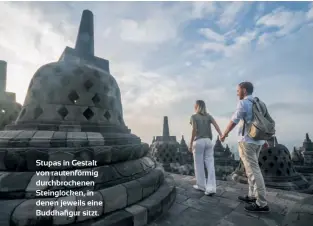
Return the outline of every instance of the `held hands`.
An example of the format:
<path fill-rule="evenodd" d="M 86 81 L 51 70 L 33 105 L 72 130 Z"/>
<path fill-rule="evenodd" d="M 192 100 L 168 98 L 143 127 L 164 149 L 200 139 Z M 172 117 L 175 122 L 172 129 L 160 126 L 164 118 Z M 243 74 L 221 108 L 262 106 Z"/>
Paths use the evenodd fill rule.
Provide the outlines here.
<path fill-rule="evenodd" d="M 224 135 L 220 136 L 220 141 L 223 142 L 225 141 L 226 137 L 228 137 L 228 135 L 226 134 L 222 134 Z"/>

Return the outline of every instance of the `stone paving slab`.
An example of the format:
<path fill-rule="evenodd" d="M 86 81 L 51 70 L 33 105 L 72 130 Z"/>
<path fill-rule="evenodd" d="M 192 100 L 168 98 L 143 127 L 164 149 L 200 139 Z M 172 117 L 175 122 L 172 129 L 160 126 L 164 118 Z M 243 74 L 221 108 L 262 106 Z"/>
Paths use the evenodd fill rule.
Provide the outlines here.
<path fill-rule="evenodd" d="M 175 174 L 171 174 L 176 183 L 176 189 L 177 195 L 174 204 L 168 212 L 149 225 L 152 226 L 193 226 L 240 226 L 244 225 L 263 226 L 281 226 L 286 216 L 296 204 L 307 198 L 312 196 L 307 194 L 299 193 L 292 191 L 286 191 L 267 188 L 268 192 L 267 196 L 271 213 L 250 213 L 245 211 L 244 208 L 245 204 L 241 202 L 237 199 L 238 195 L 246 195 L 248 190 L 247 185 L 237 183 L 233 181 L 217 181 L 217 191 L 216 195 L 212 197 L 203 195 L 203 192 L 193 189 L 192 185 L 195 185 L 195 178 L 191 176 L 187 176 Z"/>

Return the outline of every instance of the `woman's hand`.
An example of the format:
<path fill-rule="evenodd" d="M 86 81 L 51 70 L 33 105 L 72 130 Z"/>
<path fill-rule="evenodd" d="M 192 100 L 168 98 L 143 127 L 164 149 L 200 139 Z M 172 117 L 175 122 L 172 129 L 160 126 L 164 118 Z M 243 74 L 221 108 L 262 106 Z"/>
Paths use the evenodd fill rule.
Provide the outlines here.
<path fill-rule="evenodd" d="M 189 152 L 193 153 L 192 152 L 193 143 L 190 143 L 189 150 L 188 148 Z"/>

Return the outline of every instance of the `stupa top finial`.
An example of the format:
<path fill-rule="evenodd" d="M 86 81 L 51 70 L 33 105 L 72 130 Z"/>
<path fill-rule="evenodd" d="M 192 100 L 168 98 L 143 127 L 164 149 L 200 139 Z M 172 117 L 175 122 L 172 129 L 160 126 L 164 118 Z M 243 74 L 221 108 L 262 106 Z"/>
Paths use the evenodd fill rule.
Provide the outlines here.
<path fill-rule="evenodd" d="M 306 135 L 306 141 L 310 142 L 309 134 L 307 132 Z"/>
<path fill-rule="evenodd" d="M 81 20 L 77 37 L 75 48 L 80 54 L 85 54 L 94 56 L 94 30 L 93 13 L 89 10 L 84 10 L 82 14 Z"/>
<path fill-rule="evenodd" d="M 163 129 L 163 137 L 169 137 L 170 136 L 169 131 L 168 117 L 166 116 L 164 116 Z"/>
<path fill-rule="evenodd" d="M 6 87 L 7 73 L 7 62 L 0 60 L 0 93 L 4 93 L 6 91 Z"/>

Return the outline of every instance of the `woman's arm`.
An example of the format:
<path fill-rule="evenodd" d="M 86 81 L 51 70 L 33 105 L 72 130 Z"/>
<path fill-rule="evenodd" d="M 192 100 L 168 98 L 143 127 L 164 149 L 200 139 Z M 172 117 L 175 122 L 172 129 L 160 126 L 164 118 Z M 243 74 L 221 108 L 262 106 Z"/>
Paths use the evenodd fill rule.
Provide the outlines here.
<path fill-rule="evenodd" d="M 193 142 L 196 135 L 196 128 L 195 130 L 194 126 L 192 126 L 192 132 L 191 136 L 190 147 L 189 148 L 190 152 L 192 152 Z"/>
<path fill-rule="evenodd" d="M 218 133 L 221 138 L 223 134 L 222 133 L 219 126 L 216 122 L 214 118 L 212 116 L 212 123 Z"/>
<path fill-rule="evenodd" d="M 192 116 L 190 119 L 190 123 L 192 127 L 191 139 L 189 149 L 190 152 L 192 152 L 193 142 L 195 138 L 196 134 L 196 123 L 193 118 Z"/>

